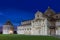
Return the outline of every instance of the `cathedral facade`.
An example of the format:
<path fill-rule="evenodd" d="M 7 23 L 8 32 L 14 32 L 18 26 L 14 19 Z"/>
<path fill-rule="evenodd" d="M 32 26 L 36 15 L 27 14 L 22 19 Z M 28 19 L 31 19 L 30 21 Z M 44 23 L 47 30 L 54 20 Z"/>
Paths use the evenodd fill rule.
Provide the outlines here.
<path fill-rule="evenodd" d="M 48 9 L 43 13 L 39 11 L 38 10 L 35 14 L 35 18 L 31 20 L 21 22 L 21 26 L 18 26 L 17 29 L 17 34 L 21 34 L 30 35 L 60 35 L 60 14 L 58 13 L 57 15 L 56 11 L 55 13 L 49 6 Z"/>

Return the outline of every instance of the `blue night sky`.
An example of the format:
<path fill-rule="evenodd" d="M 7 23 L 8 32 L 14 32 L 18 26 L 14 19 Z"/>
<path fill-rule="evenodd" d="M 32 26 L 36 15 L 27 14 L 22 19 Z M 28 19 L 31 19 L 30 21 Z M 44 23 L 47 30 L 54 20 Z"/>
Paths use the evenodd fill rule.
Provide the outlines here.
<path fill-rule="evenodd" d="M 35 12 L 38 10 L 42 12 L 44 12 L 48 7 L 49 5 L 55 12 L 59 13 L 57 12 L 60 12 L 60 1 L 58 0 L 1 0 L 3 1 L 0 0 L 0 26 L 6 23 L 7 20 L 9 20 L 16 26 L 18 26 L 19 25 L 21 21 L 26 20 L 33 19 L 34 17 Z"/>

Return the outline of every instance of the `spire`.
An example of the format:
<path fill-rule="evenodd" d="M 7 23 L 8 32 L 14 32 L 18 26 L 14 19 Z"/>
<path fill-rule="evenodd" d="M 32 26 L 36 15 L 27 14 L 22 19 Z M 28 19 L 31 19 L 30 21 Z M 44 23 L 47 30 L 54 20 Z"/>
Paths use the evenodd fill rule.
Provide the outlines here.
<path fill-rule="evenodd" d="M 50 6 L 48 6 L 48 9 L 50 9 Z"/>
<path fill-rule="evenodd" d="M 49 5 L 47 9 L 49 11 L 51 11 L 51 9 Z"/>

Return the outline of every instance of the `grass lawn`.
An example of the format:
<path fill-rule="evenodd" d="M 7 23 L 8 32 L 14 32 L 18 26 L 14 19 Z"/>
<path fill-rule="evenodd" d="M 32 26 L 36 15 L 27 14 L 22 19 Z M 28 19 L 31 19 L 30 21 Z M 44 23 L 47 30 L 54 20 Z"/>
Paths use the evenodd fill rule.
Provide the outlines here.
<path fill-rule="evenodd" d="M 0 40 L 60 40 L 59 38 L 57 38 L 49 36 L 35 36 L 23 35 L 15 35 L 17 34 L 11 35 L 6 35 L 0 34 Z"/>

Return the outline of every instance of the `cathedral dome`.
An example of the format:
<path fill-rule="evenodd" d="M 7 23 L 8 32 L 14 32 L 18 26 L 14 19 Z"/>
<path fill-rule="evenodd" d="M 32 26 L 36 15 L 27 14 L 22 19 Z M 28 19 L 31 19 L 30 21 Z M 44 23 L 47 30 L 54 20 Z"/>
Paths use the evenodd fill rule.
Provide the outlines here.
<path fill-rule="evenodd" d="M 43 13 L 48 16 L 53 16 L 55 13 L 48 5 L 48 9 Z"/>

